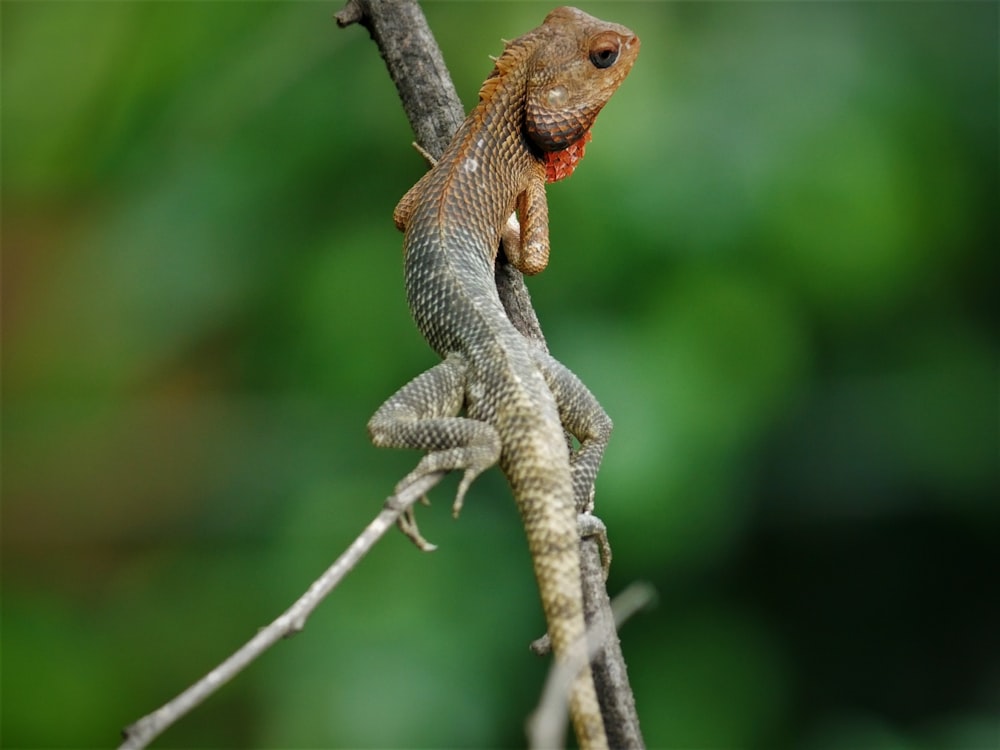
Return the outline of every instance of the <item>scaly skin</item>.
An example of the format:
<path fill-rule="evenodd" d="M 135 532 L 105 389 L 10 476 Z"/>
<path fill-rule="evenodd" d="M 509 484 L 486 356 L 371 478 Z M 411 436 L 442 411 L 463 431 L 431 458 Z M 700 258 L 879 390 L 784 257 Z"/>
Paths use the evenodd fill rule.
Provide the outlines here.
<path fill-rule="evenodd" d="M 455 506 L 456 514 L 471 480 L 498 461 L 509 482 L 524 524 L 555 657 L 564 661 L 582 655 L 585 629 L 581 588 L 577 510 L 592 507 L 593 485 L 612 423 L 585 386 L 565 366 L 529 345 L 507 319 L 495 287 L 493 269 L 501 236 L 510 262 L 525 273 L 538 273 L 547 265 L 549 247 L 544 183 L 568 176 L 582 156 L 595 117 L 630 70 L 639 51 L 639 39 L 626 27 L 607 23 L 569 7 L 551 12 L 540 27 L 509 43 L 480 91 L 480 100 L 436 165 L 405 195 L 395 212 L 396 225 L 405 231 L 405 278 L 408 302 L 418 328 L 443 361 L 402 388 L 379 409 L 368 425 L 374 444 L 428 450 L 416 469 L 397 485 L 397 492 L 431 471 L 463 470 Z M 589 665 L 574 679 L 569 706 L 579 744 L 584 748 L 607 747 L 607 740 Z M 580 448 L 570 454 L 562 428 L 579 438 Z M 504 228 L 515 207 L 520 219 L 520 230 Z"/>

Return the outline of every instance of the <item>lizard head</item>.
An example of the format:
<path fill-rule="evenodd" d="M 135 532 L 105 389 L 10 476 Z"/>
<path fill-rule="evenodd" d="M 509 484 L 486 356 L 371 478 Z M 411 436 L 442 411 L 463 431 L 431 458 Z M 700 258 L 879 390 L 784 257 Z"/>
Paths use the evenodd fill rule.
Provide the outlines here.
<path fill-rule="evenodd" d="M 632 68 L 640 48 L 639 38 L 627 27 L 603 21 L 572 7 L 560 7 L 549 13 L 541 26 L 512 44 L 534 37 L 526 94 L 525 131 L 531 143 L 545 153 L 550 181 L 567 176 L 583 154 L 583 146 L 589 138 L 589 131 L 597 115 Z"/>

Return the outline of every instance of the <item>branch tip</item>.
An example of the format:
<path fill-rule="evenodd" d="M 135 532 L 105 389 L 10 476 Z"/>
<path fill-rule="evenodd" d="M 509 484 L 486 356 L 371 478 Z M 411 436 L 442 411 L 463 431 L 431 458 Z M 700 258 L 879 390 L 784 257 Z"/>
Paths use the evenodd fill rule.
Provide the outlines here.
<path fill-rule="evenodd" d="M 361 22 L 365 16 L 364 9 L 361 3 L 357 0 L 347 0 L 345 6 L 333 16 L 339 28 L 343 28 Z"/>

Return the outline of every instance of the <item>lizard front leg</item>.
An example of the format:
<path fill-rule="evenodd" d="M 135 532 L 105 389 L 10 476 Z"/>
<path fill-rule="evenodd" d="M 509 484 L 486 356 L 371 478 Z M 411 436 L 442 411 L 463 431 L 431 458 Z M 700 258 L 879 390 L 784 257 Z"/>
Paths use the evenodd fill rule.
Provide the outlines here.
<path fill-rule="evenodd" d="M 527 175 L 524 188 L 517 198 L 517 217 L 512 217 L 505 226 L 503 232 L 504 249 L 508 259 L 512 265 L 525 275 L 535 275 L 547 267 L 550 250 L 548 228 L 548 211 L 545 190 L 544 168 L 539 167 Z"/>
<path fill-rule="evenodd" d="M 467 367 L 463 358 L 453 353 L 436 366 L 420 375 L 401 388 L 378 409 L 368 423 L 369 435 L 375 446 L 409 448 L 428 451 L 415 468 L 396 485 L 395 492 L 399 493 L 419 478 L 438 471 L 464 470 L 453 506 L 455 516 L 460 510 L 468 487 L 477 476 L 498 461 L 501 445 L 499 436 L 492 426 L 477 420 L 458 416 L 465 401 Z"/>

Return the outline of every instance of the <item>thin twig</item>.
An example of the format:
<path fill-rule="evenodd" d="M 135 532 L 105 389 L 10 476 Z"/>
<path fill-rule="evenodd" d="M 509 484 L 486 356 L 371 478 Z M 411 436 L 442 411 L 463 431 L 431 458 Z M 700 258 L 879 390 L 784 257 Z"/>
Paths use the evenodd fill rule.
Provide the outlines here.
<path fill-rule="evenodd" d="M 235 676 L 278 641 L 302 630 L 309 616 L 318 605 L 400 517 L 403 513 L 441 480 L 445 473 L 437 472 L 420 478 L 402 492 L 387 499 L 382 510 L 345 551 L 309 588 L 294 604 L 228 658 L 191 686 L 167 703 L 123 730 L 124 741 L 119 748 L 133 750 L 147 747 L 151 741 Z"/>

